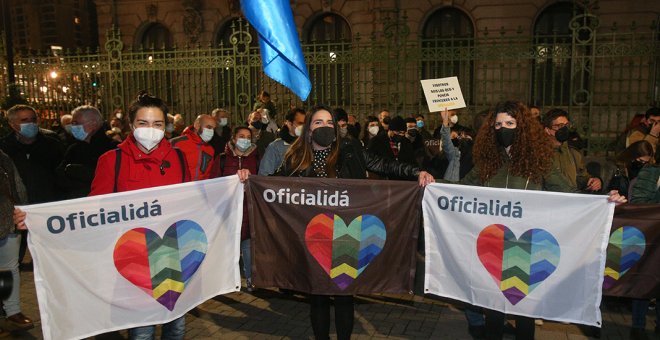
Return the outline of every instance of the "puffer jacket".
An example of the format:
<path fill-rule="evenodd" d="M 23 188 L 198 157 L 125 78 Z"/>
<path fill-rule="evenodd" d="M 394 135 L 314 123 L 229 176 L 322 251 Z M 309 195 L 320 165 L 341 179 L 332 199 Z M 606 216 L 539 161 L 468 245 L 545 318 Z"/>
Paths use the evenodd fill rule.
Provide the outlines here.
<path fill-rule="evenodd" d="M 631 203 L 660 203 L 660 166 L 646 166 L 640 171 L 633 184 L 630 200 Z"/>

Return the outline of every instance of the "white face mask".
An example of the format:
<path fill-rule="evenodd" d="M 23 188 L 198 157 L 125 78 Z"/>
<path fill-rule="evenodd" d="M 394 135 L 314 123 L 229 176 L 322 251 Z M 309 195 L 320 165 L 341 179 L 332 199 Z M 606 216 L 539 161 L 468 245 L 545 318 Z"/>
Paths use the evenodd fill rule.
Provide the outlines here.
<path fill-rule="evenodd" d="M 295 128 L 294 132 L 297 137 L 300 137 L 302 135 L 303 129 L 303 125 L 300 125 Z"/>
<path fill-rule="evenodd" d="M 458 121 L 458 117 L 459 116 L 455 115 L 450 117 L 450 121 L 452 124 L 456 124 Z"/>
<path fill-rule="evenodd" d="M 138 143 L 144 147 L 149 153 L 160 143 L 164 136 L 164 130 L 148 127 L 140 127 L 138 128 L 134 128 L 133 134 Z"/>
<path fill-rule="evenodd" d="M 201 133 L 200 136 L 203 141 L 207 143 L 213 138 L 214 133 L 214 129 L 204 128 L 203 128 Z"/>
<path fill-rule="evenodd" d="M 220 120 L 218 122 L 219 126 L 223 127 L 226 126 L 227 126 L 228 122 L 228 118 L 220 118 Z"/>
<path fill-rule="evenodd" d="M 121 119 L 123 117 L 122 113 L 117 113 L 116 116 L 116 118 Z"/>
<path fill-rule="evenodd" d="M 369 133 L 373 136 L 375 136 L 379 131 L 379 127 L 377 126 L 372 126 L 368 128 Z"/>

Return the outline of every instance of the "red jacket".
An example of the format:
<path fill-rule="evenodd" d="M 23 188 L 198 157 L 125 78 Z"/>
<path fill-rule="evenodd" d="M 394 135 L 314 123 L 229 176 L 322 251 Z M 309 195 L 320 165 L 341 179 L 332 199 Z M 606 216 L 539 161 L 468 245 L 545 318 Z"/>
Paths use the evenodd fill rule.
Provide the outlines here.
<path fill-rule="evenodd" d="M 114 193 L 115 179 L 117 182 L 117 192 L 121 192 L 180 183 L 189 181 L 189 176 L 183 153 L 181 152 L 182 165 L 179 155 L 167 140 L 163 139 L 155 150 L 147 155 L 138 149 L 135 138 L 131 135 L 117 147 L 121 150 L 119 176 L 115 176 L 117 150 L 111 150 L 105 153 L 99 158 L 89 196 Z"/>
<path fill-rule="evenodd" d="M 170 143 L 181 150 L 184 154 L 188 165 L 188 170 L 192 181 L 209 179 L 213 162 L 214 150 L 213 146 L 203 141 L 192 126 L 190 126 L 185 129 L 182 135 L 171 140 Z"/>

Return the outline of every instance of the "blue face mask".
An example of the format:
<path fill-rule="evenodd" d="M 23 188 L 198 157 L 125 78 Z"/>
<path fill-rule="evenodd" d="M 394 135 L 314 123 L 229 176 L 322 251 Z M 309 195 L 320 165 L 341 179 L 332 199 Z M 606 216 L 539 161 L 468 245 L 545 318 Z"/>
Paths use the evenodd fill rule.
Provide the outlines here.
<path fill-rule="evenodd" d="M 20 133 L 23 137 L 28 138 L 34 138 L 37 134 L 39 130 L 39 128 L 36 123 L 22 123 L 24 124 L 20 124 Z"/>
<path fill-rule="evenodd" d="M 238 138 L 236 142 L 236 147 L 242 152 L 243 152 L 249 149 L 251 145 L 251 141 L 249 139 L 245 138 Z"/>
<path fill-rule="evenodd" d="M 417 120 L 416 123 L 417 128 L 421 128 L 420 129 L 424 127 L 424 121 L 420 120 Z"/>
<path fill-rule="evenodd" d="M 85 130 L 83 125 L 71 125 L 71 133 L 75 139 L 80 140 L 78 141 L 83 141 L 87 138 L 88 134 Z"/>

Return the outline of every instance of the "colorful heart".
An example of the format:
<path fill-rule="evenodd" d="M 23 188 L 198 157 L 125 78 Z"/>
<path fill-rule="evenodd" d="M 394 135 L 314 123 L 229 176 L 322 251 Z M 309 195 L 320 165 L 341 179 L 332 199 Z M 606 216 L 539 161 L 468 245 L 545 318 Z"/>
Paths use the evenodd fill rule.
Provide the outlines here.
<path fill-rule="evenodd" d="M 632 226 L 623 226 L 611 233 L 607 250 L 607 255 L 606 266 L 604 275 L 603 288 L 608 289 L 612 287 L 629 269 L 635 265 L 644 254 L 646 243 L 644 234 L 638 229 Z"/>
<path fill-rule="evenodd" d="M 362 215 L 357 217 L 347 226 L 340 216 L 327 213 L 317 215 L 308 222 L 305 234 L 305 239 L 308 250 L 337 286 L 342 290 L 346 289 L 364 270 L 368 265 L 383 249 L 387 235 L 384 223 L 378 217 L 371 215 Z"/>
<path fill-rule="evenodd" d="M 168 309 L 173 310 L 177 300 L 204 259 L 206 254 L 208 241 L 204 231 L 196 222 L 188 220 L 182 220 L 174 223 L 166 231 L 162 239 L 153 231 L 147 228 L 135 228 L 124 233 L 116 242 L 113 256 L 116 269 L 125 278 L 151 296 Z"/>
<path fill-rule="evenodd" d="M 558 264 L 560 256 L 560 248 L 558 243 L 552 235 L 543 229 L 532 229 L 525 231 L 518 240 L 509 228 L 500 224 L 493 224 L 484 228 L 480 233 L 477 240 L 477 251 L 480 261 L 493 278 L 505 297 L 514 305 L 531 293 L 536 287 L 554 272 Z"/>

